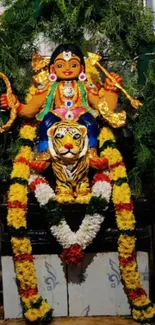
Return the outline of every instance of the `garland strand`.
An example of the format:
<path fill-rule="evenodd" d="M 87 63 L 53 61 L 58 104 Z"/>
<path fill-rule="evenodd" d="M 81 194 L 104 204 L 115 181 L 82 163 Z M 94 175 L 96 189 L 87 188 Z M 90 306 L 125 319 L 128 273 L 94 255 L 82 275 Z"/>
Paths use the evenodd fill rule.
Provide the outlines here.
<path fill-rule="evenodd" d="M 111 183 L 108 172 L 103 172 L 101 173 L 96 173 L 93 179 L 92 196 L 89 204 L 87 208 L 86 214 L 78 230 L 79 231 L 74 232 L 71 230 L 65 219 L 63 214 L 63 210 L 60 204 L 55 201 L 55 194 L 53 190 L 50 186 L 46 179 L 42 176 L 38 175 L 31 175 L 29 182 L 30 187 L 36 198 L 40 206 L 44 208 L 46 217 L 50 226 L 51 233 L 57 240 L 62 247 L 63 251 L 61 257 L 64 262 L 68 264 L 74 264 L 79 265 L 84 257 L 84 250 L 87 246 L 91 244 L 94 239 L 99 231 L 104 218 L 103 214 L 108 205 L 111 195 Z"/>
<path fill-rule="evenodd" d="M 51 308 L 45 300 L 38 294 L 37 279 L 34 264 L 34 257 L 31 255 L 32 249 L 30 241 L 27 235 L 27 219 L 26 221 L 28 197 L 27 199 L 28 189 L 28 180 L 30 176 L 30 170 L 29 163 L 33 158 L 33 152 L 32 150 L 33 142 L 36 136 L 36 126 L 32 124 L 24 124 L 20 130 L 21 147 L 14 161 L 13 168 L 11 175 L 11 183 L 8 195 L 8 207 L 7 222 L 9 231 L 11 238 L 11 242 L 14 256 L 15 270 L 19 288 L 19 292 L 23 307 L 23 313 L 26 320 L 32 323 L 39 324 L 51 320 L 52 316 L 52 312 Z"/>
<path fill-rule="evenodd" d="M 112 199 L 114 204 L 116 217 L 117 226 L 119 231 L 118 245 L 119 261 L 122 280 L 125 286 L 128 298 L 131 304 L 133 319 L 142 323 L 153 321 L 155 317 L 155 307 L 149 299 L 140 281 L 140 275 L 137 270 L 137 266 L 135 246 L 136 239 L 134 235 L 135 225 L 135 218 L 133 212 L 133 204 L 131 200 L 131 194 L 129 186 L 127 180 L 127 175 L 125 166 L 123 162 L 123 159 L 120 153 L 116 147 L 115 139 L 113 134 L 109 128 L 103 128 L 100 134 L 100 147 L 101 155 L 108 159 L 110 173 L 110 177 L 113 183 L 113 190 Z"/>

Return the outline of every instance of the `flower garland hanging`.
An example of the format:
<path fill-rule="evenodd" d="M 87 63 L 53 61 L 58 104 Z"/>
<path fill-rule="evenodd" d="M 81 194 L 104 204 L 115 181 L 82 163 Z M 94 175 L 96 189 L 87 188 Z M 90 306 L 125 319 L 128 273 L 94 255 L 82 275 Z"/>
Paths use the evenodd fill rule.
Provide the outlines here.
<path fill-rule="evenodd" d="M 101 155 L 108 159 L 109 168 L 110 172 L 110 177 L 113 183 L 113 192 L 112 197 L 115 209 L 116 219 L 117 225 L 119 232 L 118 244 L 119 260 L 120 267 L 122 280 L 123 280 L 128 297 L 131 304 L 133 319 L 142 323 L 151 322 L 155 317 L 155 308 L 154 306 L 147 296 L 147 295 L 140 282 L 140 275 L 137 269 L 137 265 L 135 247 L 135 242 L 136 240 L 134 231 L 135 229 L 135 218 L 133 212 L 133 204 L 131 200 L 131 194 L 129 186 L 127 180 L 127 175 L 125 166 L 123 162 L 123 159 L 120 153 L 116 147 L 115 139 L 113 134 L 109 128 L 103 128 L 100 135 L 100 147 Z"/>
<path fill-rule="evenodd" d="M 87 213 L 78 231 L 74 233 L 69 229 L 63 217 L 63 212 L 60 206 L 55 200 L 55 194 L 44 177 L 36 175 L 30 176 L 30 169 L 29 164 L 33 157 L 32 146 L 36 131 L 36 127 L 31 124 L 25 124 L 20 131 L 20 135 L 22 144 L 19 152 L 15 159 L 11 176 L 11 183 L 8 196 L 8 211 L 7 220 L 14 256 L 16 273 L 19 284 L 19 290 L 24 309 L 24 316 L 29 322 L 40 323 L 45 322 L 51 319 L 52 310 L 45 300 L 38 294 L 36 275 L 33 262 L 32 250 L 30 241 L 27 237 L 27 228 L 26 224 L 28 181 L 29 180 L 30 186 L 40 204 L 46 211 L 52 233 L 63 246 L 62 258 L 66 263 L 79 264 L 83 257 L 83 250 L 90 244 L 97 234 L 104 219 L 102 213 L 107 207 L 111 193 L 111 187 L 110 178 L 113 183 L 113 192 L 112 197 L 115 209 L 117 225 L 119 232 L 118 244 L 119 260 L 122 279 L 125 285 L 128 297 L 131 303 L 132 313 L 134 319 L 143 323 L 149 322 L 153 320 L 155 316 L 155 309 L 152 303 L 147 296 L 140 282 L 140 275 L 137 270 L 134 229 L 135 231 L 135 218 L 133 212 L 133 205 L 129 186 L 127 182 L 127 175 L 125 166 L 120 152 L 117 150 L 114 136 L 109 128 L 102 128 L 100 136 L 100 147 L 101 155 L 108 159 L 110 175 L 106 172 L 96 174 L 93 180 L 92 197 L 87 209 Z"/>
<path fill-rule="evenodd" d="M 38 294 L 37 279 L 34 264 L 34 258 L 31 254 L 32 250 L 31 244 L 27 234 L 27 221 L 26 223 L 27 208 L 28 180 L 30 176 L 30 170 L 29 163 L 33 158 L 33 152 L 32 150 L 33 142 L 36 136 L 36 126 L 32 124 L 24 124 L 20 130 L 20 134 L 21 146 L 19 152 L 15 158 L 11 175 L 11 183 L 8 195 L 8 208 L 7 221 L 9 233 L 11 237 L 11 241 L 14 257 L 16 277 L 17 277 L 19 288 L 19 292 L 23 307 L 23 313 L 26 320 L 33 323 L 38 324 L 51 320 L 52 316 L 52 309 L 44 299 Z"/>
<path fill-rule="evenodd" d="M 91 199 L 87 209 L 87 212 L 77 232 L 72 231 L 64 218 L 62 209 L 59 204 L 55 200 L 55 196 L 54 192 L 47 182 L 44 177 L 37 175 L 31 175 L 29 181 L 29 185 L 35 196 L 40 205 L 46 210 L 46 215 L 48 219 L 50 225 L 50 229 L 52 234 L 63 248 L 63 251 L 61 255 L 62 260 L 66 263 L 76 264 L 80 264 L 82 260 L 84 255 L 83 250 L 89 245 L 90 245 L 100 229 L 102 222 L 104 221 L 103 212 L 106 209 L 111 197 L 111 184 L 108 172 L 104 172 L 102 173 L 97 173 L 94 177 L 93 181 L 92 194 L 92 199 Z"/>

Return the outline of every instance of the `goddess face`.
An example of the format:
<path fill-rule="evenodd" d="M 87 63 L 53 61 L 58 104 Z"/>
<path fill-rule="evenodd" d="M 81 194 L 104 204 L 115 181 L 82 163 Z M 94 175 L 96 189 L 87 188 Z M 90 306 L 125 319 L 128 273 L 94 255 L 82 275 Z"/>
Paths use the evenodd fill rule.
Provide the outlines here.
<path fill-rule="evenodd" d="M 56 58 L 53 65 L 52 66 L 51 65 L 50 72 L 54 72 L 57 76 L 58 79 L 64 80 L 68 80 L 77 79 L 79 75 L 84 69 L 80 62 L 80 58 L 70 52 L 62 52 L 64 53 L 60 53 Z"/>

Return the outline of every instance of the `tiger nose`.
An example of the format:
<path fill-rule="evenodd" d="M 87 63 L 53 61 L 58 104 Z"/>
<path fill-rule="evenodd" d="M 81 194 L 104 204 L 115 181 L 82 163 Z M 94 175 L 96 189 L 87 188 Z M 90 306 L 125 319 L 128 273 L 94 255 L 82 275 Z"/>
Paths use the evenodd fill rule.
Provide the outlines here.
<path fill-rule="evenodd" d="M 72 143 L 67 143 L 63 146 L 67 149 L 72 149 L 73 147 Z"/>

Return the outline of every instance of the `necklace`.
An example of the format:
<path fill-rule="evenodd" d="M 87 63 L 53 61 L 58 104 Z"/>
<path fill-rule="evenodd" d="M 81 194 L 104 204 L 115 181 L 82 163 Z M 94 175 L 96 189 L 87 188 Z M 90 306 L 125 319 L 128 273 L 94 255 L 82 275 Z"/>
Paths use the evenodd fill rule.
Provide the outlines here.
<path fill-rule="evenodd" d="M 77 104 L 77 103 L 79 99 L 79 91 L 78 84 L 74 81 L 65 81 L 64 83 L 60 83 L 58 86 L 58 93 L 59 99 L 61 103 L 62 106 L 67 108 L 70 109 Z"/>

